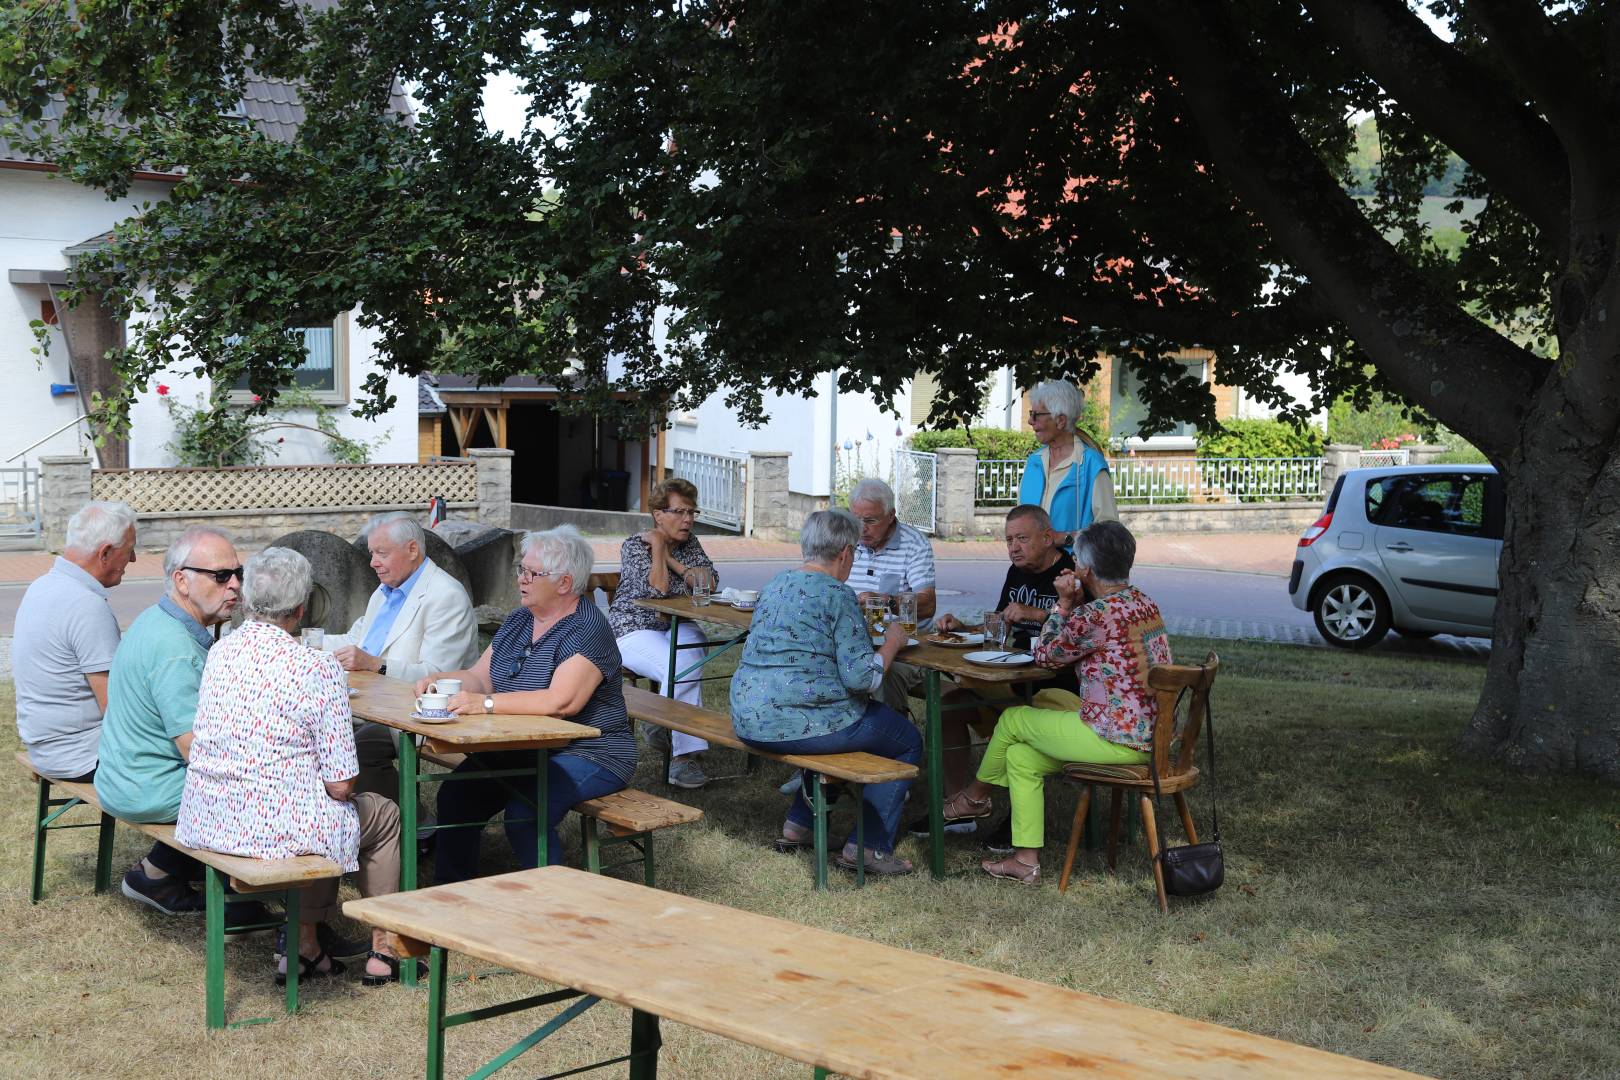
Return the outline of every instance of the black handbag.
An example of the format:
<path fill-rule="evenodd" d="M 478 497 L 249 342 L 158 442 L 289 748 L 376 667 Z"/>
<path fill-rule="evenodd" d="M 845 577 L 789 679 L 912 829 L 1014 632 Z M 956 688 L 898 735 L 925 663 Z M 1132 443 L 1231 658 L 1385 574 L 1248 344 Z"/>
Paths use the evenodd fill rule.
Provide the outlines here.
<path fill-rule="evenodd" d="M 1195 896 L 1215 891 L 1224 882 L 1224 863 L 1216 802 L 1213 721 L 1213 707 L 1206 705 L 1206 723 L 1212 815 L 1213 839 L 1202 843 L 1168 847 L 1164 846 L 1162 826 L 1157 826 L 1160 850 L 1159 857 L 1166 894 L 1180 896 Z M 1150 769 L 1153 780 L 1156 804 L 1162 802 L 1156 760 L 1150 759 Z"/>

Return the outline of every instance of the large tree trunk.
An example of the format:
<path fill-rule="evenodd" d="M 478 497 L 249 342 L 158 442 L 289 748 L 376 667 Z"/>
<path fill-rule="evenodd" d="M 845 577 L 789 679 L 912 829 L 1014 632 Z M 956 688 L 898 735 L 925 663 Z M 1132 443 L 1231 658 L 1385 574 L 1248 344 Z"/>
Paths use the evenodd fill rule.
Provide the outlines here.
<path fill-rule="evenodd" d="M 1499 571 L 1500 583 L 1493 647 L 1484 690 L 1464 737 L 1465 748 L 1497 758 L 1515 771 L 1580 773 L 1620 783 L 1620 550 L 1620 451 L 1614 430 L 1598 431 L 1584 425 L 1580 403 L 1566 400 L 1555 379 L 1544 391 L 1522 430 L 1518 452 L 1506 466 L 1508 519 Z"/>

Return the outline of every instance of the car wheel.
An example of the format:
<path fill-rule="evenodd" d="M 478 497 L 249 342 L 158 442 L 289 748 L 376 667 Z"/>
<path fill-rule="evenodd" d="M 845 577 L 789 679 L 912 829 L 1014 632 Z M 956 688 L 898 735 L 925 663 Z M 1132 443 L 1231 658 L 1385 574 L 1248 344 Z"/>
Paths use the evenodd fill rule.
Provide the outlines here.
<path fill-rule="evenodd" d="M 1427 639 L 1435 637 L 1438 632 L 1436 631 L 1396 627 L 1395 629 L 1398 634 L 1409 639 Z"/>
<path fill-rule="evenodd" d="M 1381 588 L 1367 578 L 1351 575 L 1330 579 L 1322 589 L 1313 608 L 1315 623 L 1322 636 L 1332 645 L 1352 649 L 1365 649 L 1379 642 L 1386 636 L 1391 624 L 1390 605 Z"/>

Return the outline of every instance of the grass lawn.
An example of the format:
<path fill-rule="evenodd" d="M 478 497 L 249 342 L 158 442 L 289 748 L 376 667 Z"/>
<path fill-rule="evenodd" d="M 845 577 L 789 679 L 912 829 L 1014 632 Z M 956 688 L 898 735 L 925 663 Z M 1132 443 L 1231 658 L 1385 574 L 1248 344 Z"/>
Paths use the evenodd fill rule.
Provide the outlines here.
<path fill-rule="evenodd" d="M 1215 691 L 1228 880 L 1217 895 L 1157 913 L 1141 844 L 1121 849 L 1119 877 L 1107 877 L 1096 854 L 1084 855 L 1067 896 L 1054 885 L 1075 793 L 1060 784 L 1049 789 L 1048 884 L 1029 890 L 969 872 L 937 884 L 925 875 L 812 894 L 809 861 L 768 850 L 784 807 L 776 768 L 681 796 L 706 810 L 704 822 L 659 837 L 661 886 L 686 894 L 1442 1077 L 1611 1077 L 1620 1075 L 1616 852 L 1620 813 L 1614 790 L 1583 782 L 1514 780 L 1452 752 L 1484 672 L 1477 663 L 1358 655 L 1319 649 L 1217 642 L 1224 667 Z M 0 784 L 0 920 L 8 947 L 0 972 L 0 1076 L 401 1076 L 421 1073 L 425 994 L 396 987 L 364 991 L 354 976 L 310 986 L 301 1016 L 208 1038 L 202 1026 L 202 921 L 162 917 L 117 895 L 92 896 L 93 830 L 53 836 L 44 904 L 26 902 L 33 792 L 10 762 L 16 730 L 6 722 Z M 805 1077 L 807 1068 L 666 1023 L 663 1076 L 708 1078 Z M 602 1005 L 521 1061 L 512 1075 L 536 1075 L 622 1052 L 629 1038 L 626 1011 Z M 227 946 L 228 1010 L 233 1018 L 276 1012 L 267 936 Z M 521 1014 L 451 1031 L 447 1065 L 463 1075 L 538 1024 Z M 531 980 L 499 974 L 453 987 L 450 1008 L 463 1009 L 535 992 Z M 144 848 L 136 833 L 120 830 L 116 866 L 120 873 Z M 954 869 L 971 871 L 980 853 L 967 837 L 949 846 Z M 1211 643 L 1181 637 L 1174 643 L 1182 658 L 1200 657 Z M 487 861 L 505 866 L 505 840 L 486 834 Z M 638 786 L 665 794 L 647 754 Z M 989 1040 L 1002 1037 L 988 1018 L 962 1016 Z M 1201 826 L 1208 827 L 1206 791 L 1191 796 Z M 901 851 L 921 863 L 924 845 L 908 838 Z M 0 684 L 0 713 L 11 713 L 9 684 Z"/>

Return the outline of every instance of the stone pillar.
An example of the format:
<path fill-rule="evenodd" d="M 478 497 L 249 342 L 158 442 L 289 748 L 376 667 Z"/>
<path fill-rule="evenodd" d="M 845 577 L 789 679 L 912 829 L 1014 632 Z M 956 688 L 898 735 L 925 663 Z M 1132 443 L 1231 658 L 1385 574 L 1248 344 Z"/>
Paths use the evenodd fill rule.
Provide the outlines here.
<path fill-rule="evenodd" d="M 1345 471 L 1358 467 L 1361 447 L 1351 444 L 1330 444 L 1324 448 L 1321 484 L 1323 497 L 1331 492 L 1338 476 Z"/>
<path fill-rule="evenodd" d="M 60 552 L 63 548 L 68 520 L 91 499 L 91 480 L 92 470 L 90 458 L 84 455 L 42 456 L 39 460 L 41 469 L 39 500 L 43 542 L 47 550 Z"/>
<path fill-rule="evenodd" d="M 935 451 L 937 461 L 935 515 L 935 535 L 941 537 L 963 537 L 972 535 L 975 530 L 975 511 L 977 450 L 973 448 L 940 448 Z"/>
<path fill-rule="evenodd" d="M 1437 458 L 1446 452 L 1446 448 L 1440 445 L 1420 444 L 1408 444 L 1409 463 L 1413 465 L 1426 465 L 1434 463 Z"/>
<path fill-rule="evenodd" d="M 511 480 L 513 452 L 509 449 L 475 448 L 467 451 L 467 455 L 474 460 L 477 469 L 478 521 L 485 525 L 510 529 L 512 517 Z"/>
<path fill-rule="evenodd" d="M 789 469 L 790 453 L 786 451 L 750 451 L 748 457 L 746 504 L 748 508 L 748 520 L 745 524 L 746 534 L 766 540 L 789 541 L 801 522 L 793 519 L 789 498 Z"/>

